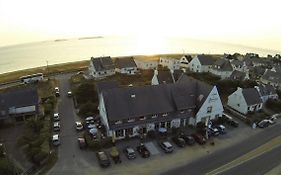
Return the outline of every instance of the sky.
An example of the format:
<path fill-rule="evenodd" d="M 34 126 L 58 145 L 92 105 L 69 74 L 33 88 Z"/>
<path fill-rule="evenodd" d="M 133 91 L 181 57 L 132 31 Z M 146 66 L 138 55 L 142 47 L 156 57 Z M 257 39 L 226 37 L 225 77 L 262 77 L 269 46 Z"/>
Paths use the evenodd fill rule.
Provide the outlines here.
<path fill-rule="evenodd" d="M 207 40 L 226 42 L 276 50 L 281 50 L 281 16 L 280 11 L 281 3 L 277 0 L 0 0 L 0 46 L 30 42 L 63 38 L 71 38 L 89 36 L 104 36 L 108 35 L 113 36 L 136 36 L 180 37 Z"/>

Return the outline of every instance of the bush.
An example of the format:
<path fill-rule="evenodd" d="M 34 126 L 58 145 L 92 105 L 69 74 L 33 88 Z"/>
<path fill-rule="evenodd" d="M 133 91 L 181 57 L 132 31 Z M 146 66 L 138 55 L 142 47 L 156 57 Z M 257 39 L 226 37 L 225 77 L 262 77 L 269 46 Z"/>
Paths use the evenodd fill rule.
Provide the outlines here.
<path fill-rule="evenodd" d="M 105 139 L 101 139 L 101 141 L 100 142 L 102 147 L 105 148 L 109 148 L 113 146 L 112 139 L 112 137 L 106 137 Z"/>
<path fill-rule="evenodd" d="M 45 152 L 41 150 L 36 154 L 34 155 L 32 160 L 33 160 L 34 163 L 40 165 L 41 164 L 41 160 L 42 161 L 48 157 L 48 153 Z"/>
<path fill-rule="evenodd" d="M 95 85 L 92 83 L 84 83 L 79 86 L 78 87 L 74 92 L 74 94 L 79 105 L 89 102 L 90 102 L 94 103 L 98 101 L 97 92 L 96 94 Z"/>
<path fill-rule="evenodd" d="M 274 100 L 270 99 L 268 100 L 267 100 L 266 104 L 265 104 L 267 108 L 268 108 L 273 111 L 277 113 L 281 112 L 281 100 Z"/>
<path fill-rule="evenodd" d="M 53 108 L 52 104 L 47 103 L 47 104 L 44 105 L 44 113 L 45 115 L 49 115 L 53 114 Z"/>
<path fill-rule="evenodd" d="M 4 158 L 0 158 L 0 174 L 3 175 L 9 175 L 14 174 L 14 170 L 13 166 L 8 160 Z"/>
<path fill-rule="evenodd" d="M 156 132 L 153 130 L 151 130 L 147 132 L 147 137 L 153 139 L 157 138 L 156 137 Z"/>
<path fill-rule="evenodd" d="M 91 148 L 91 149 L 96 151 L 101 149 L 102 147 L 101 142 L 100 142 L 96 140 L 92 140 L 88 142 L 86 143 L 88 143 L 88 147 Z"/>

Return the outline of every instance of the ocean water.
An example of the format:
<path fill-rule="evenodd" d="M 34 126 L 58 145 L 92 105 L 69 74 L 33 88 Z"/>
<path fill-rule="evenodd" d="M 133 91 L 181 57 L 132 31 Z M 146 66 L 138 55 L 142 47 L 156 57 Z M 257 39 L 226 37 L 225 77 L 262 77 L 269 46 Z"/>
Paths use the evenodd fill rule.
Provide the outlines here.
<path fill-rule="evenodd" d="M 278 52 L 274 51 L 237 45 L 191 39 L 179 38 L 160 38 L 148 36 L 143 36 L 141 37 L 96 37 L 80 39 L 72 39 L 31 43 L 11 46 L 0 47 L 0 73 L 2 73 L 29 68 L 41 66 L 46 66 L 48 61 L 48 65 L 75 61 L 88 60 L 92 56 L 117 56 L 162 54 L 179 53 L 197 53 L 214 54 L 233 53 L 237 52 L 243 54 L 249 52 L 259 53 L 260 55 L 275 54 Z"/>

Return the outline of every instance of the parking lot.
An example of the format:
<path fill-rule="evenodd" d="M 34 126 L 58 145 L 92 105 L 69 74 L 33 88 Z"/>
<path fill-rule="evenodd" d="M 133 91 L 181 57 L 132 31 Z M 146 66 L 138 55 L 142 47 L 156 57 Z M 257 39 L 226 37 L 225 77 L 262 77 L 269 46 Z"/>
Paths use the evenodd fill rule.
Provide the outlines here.
<path fill-rule="evenodd" d="M 167 154 L 160 148 L 156 140 L 145 140 L 144 142 L 151 152 L 151 156 L 148 158 L 143 158 L 136 152 L 137 157 L 133 160 L 128 160 L 124 153 L 122 151 L 126 146 L 130 146 L 135 149 L 140 142 L 140 138 L 134 138 L 127 140 L 117 141 L 116 146 L 120 153 L 122 164 L 114 164 L 111 158 L 111 166 L 107 168 L 102 168 L 100 167 L 94 151 L 88 150 L 80 150 L 76 140 L 80 133 L 75 130 L 75 121 L 79 120 L 73 105 L 73 101 L 67 97 L 67 92 L 69 88 L 68 76 L 62 76 L 60 79 L 60 89 L 62 94 L 59 100 L 59 106 L 58 111 L 61 117 L 60 123 L 61 127 L 60 136 L 61 140 L 61 144 L 58 148 L 58 160 L 55 166 L 50 170 L 48 174 L 65 174 L 69 175 L 73 174 L 118 174 L 122 175 L 129 174 L 158 174 L 175 167 L 184 165 L 195 160 L 244 140 L 262 130 L 258 129 L 254 130 L 241 122 L 239 122 L 239 128 L 234 128 L 230 126 L 226 125 L 227 134 L 212 138 L 215 144 L 211 145 L 209 140 L 205 145 L 194 144 L 196 145 L 181 148 L 177 147 L 168 137 L 168 139 L 176 149 L 171 153 Z M 195 131 L 190 128 L 187 132 L 191 134 Z M 112 149 L 106 149 L 108 156 L 111 150 Z"/>

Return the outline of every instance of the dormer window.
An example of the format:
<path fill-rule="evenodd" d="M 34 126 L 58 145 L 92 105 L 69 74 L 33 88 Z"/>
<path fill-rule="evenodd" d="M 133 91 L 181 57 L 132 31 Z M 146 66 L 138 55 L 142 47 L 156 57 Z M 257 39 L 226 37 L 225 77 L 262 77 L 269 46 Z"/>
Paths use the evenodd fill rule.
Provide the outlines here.
<path fill-rule="evenodd" d="M 138 119 L 141 120 L 146 120 L 146 117 L 144 116 L 142 116 Z"/>
<path fill-rule="evenodd" d="M 168 116 L 168 113 L 163 113 L 162 116 L 164 117 Z"/>
<path fill-rule="evenodd" d="M 114 124 L 120 124 L 124 123 L 120 120 L 118 120 L 114 122 L 116 123 Z"/>
<path fill-rule="evenodd" d="M 159 115 L 155 114 L 150 117 L 152 118 L 157 118 L 158 116 Z"/>
<path fill-rule="evenodd" d="M 185 113 L 185 110 L 181 110 L 180 113 L 183 114 Z"/>
<path fill-rule="evenodd" d="M 133 118 L 129 118 L 127 122 L 134 122 L 136 120 Z"/>

